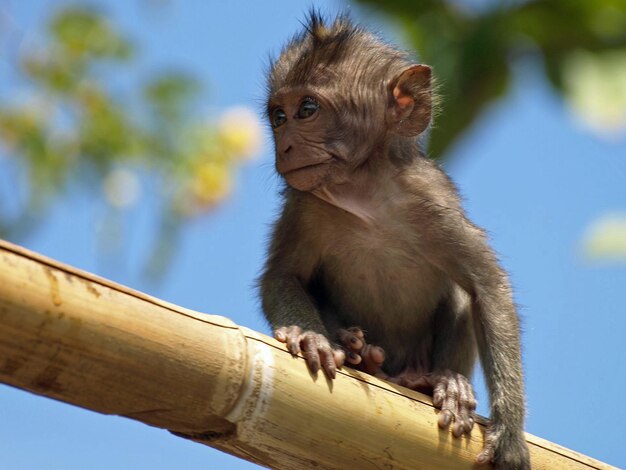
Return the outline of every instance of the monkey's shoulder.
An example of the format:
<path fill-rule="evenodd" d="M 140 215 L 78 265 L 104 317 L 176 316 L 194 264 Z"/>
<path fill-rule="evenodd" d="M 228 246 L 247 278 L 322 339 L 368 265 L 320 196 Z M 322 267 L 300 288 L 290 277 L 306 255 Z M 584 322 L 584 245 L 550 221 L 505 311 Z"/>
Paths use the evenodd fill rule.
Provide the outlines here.
<path fill-rule="evenodd" d="M 403 169 L 403 171 L 398 174 L 397 181 L 401 188 L 401 193 L 405 198 L 405 203 L 412 209 L 425 203 L 462 211 L 461 200 L 458 190 L 450 177 L 434 162 L 425 158 L 421 158 L 412 165 Z"/>

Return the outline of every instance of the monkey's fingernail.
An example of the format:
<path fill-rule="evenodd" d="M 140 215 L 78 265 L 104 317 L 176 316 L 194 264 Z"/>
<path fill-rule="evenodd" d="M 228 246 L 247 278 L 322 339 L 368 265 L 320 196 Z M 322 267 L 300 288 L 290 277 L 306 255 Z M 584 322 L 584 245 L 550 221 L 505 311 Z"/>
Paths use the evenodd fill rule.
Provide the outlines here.
<path fill-rule="evenodd" d="M 348 353 L 348 359 L 351 364 L 356 365 L 360 363 L 361 361 L 361 356 L 358 355 L 352 352 Z"/>
<path fill-rule="evenodd" d="M 483 451 L 477 456 L 476 460 L 477 464 L 482 465 L 487 464 L 489 461 L 490 460 L 487 451 Z"/>
<path fill-rule="evenodd" d="M 444 411 L 441 411 L 440 416 L 438 421 L 439 425 L 441 428 L 445 428 L 449 426 L 451 421 L 451 415 L 450 411 L 446 410 L 442 410 Z"/>

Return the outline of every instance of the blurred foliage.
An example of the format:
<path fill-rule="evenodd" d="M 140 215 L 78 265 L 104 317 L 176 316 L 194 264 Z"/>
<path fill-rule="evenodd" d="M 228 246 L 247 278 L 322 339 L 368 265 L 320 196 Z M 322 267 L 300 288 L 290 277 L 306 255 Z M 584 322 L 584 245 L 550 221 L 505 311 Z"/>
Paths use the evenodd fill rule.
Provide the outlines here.
<path fill-rule="evenodd" d="M 59 197 L 76 185 L 103 196 L 114 214 L 135 205 L 146 191 L 160 212 L 151 265 L 157 273 L 167 266 L 177 234 L 184 221 L 205 213 L 223 202 L 231 190 L 236 167 L 260 150 L 260 126 L 252 111 L 235 108 L 214 119 L 199 118 L 194 109 L 203 87 L 192 77 L 179 71 L 151 73 L 150 80 L 133 85 L 127 83 L 139 55 L 134 44 L 98 11 L 84 7 L 62 8 L 48 21 L 44 45 L 35 48 L 20 47 L 16 52 L 16 85 L 0 88 L 0 171 L 10 175 L 10 188 L 0 187 L 0 237 L 18 240 L 44 220 Z M 424 62 L 434 66 L 443 103 L 429 140 L 431 156 L 441 159 L 489 105 L 506 94 L 512 83 L 513 63 L 529 54 L 542 59 L 547 80 L 575 111 L 584 125 L 601 134 L 623 133 L 626 126 L 626 2 L 622 0 L 533 0 L 528 1 L 402 0 L 356 0 L 393 17 Z M 121 237 L 122 231 L 112 225 L 123 220 L 117 214 L 104 223 L 104 236 Z"/>
<path fill-rule="evenodd" d="M 546 77 L 557 92 L 566 98 L 585 123 L 596 129 L 623 132 L 626 127 L 626 13 L 626 0 L 532 0 L 528 1 L 404 0 L 358 0 L 358 2 L 390 15 L 402 29 L 404 35 L 419 54 L 422 61 L 434 67 L 442 98 L 442 109 L 430 136 L 429 153 L 434 158 L 442 158 L 454 143 L 492 102 L 502 97 L 511 87 L 513 62 L 524 55 L 535 54 L 542 58 Z"/>
<path fill-rule="evenodd" d="M 136 47 L 101 13 L 86 7 L 67 7 L 57 11 L 47 24 L 46 45 L 35 48 L 19 48 L 16 61 L 19 90 L 0 90 L 0 158 L 0 169 L 13 165 L 17 177 L 10 182 L 14 187 L 0 191 L 0 237 L 19 239 L 41 221 L 61 194 L 74 184 L 83 184 L 88 189 L 100 191 L 112 209 L 130 208 L 141 196 L 146 181 L 155 182 L 156 194 L 150 194 L 157 202 L 162 217 L 155 241 L 156 250 L 151 261 L 153 267 L 166 265 L 177 230 L 183 220 L 203 213 L 219 204 L 228 195 L 236 166 L 260 150 L 261 131 L 253 112 L 246 109 L 235 109 L 212 121 L 198 118 L 192 110 L 202 87 L 192 77 L 179 71 L 151 74 L 150 80 L 133 87 L 118 83 L 120 77 L 127 79 L 137 57 Z M 112 217 L 109 222 L 118 223 L 121 217 Z M 108 233 L 122 233 L 109 228 Z"/>
<path fill-rule="evenodd" d="M 582 243 L 583 253 L 588 260 L 616 263 L 617 262 L 626 262 L 626 213 L 621 213 L 617 212 L 604 214 L 592 223 L 588 228 Z"/>

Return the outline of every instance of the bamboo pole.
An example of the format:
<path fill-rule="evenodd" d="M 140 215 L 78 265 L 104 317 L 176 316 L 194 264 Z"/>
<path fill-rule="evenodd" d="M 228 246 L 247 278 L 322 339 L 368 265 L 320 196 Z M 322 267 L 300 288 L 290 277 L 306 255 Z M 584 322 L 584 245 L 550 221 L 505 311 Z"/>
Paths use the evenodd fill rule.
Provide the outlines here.
<path fill-rule="evenodd" d="M 484 427 L 476 425 L 471 437 L 456 439 L 437 428 L 435 411 L 429 397 L 346 368 L 331 383 L 322 376 L 311 377 L 301 358 L 292 358 L 276 340 L 240 326 L 223 317 L 198 313 L 166 302 L 65 265 L 0 240 L 0 382 L 101 413 L 123 416 L 165 429 L 264 466 L 283 469 L 393 468 L 398 469 L 469 469 L 482 446 Z M 609 469 L 613 467 L 528 434 L 533 469 Z"/>

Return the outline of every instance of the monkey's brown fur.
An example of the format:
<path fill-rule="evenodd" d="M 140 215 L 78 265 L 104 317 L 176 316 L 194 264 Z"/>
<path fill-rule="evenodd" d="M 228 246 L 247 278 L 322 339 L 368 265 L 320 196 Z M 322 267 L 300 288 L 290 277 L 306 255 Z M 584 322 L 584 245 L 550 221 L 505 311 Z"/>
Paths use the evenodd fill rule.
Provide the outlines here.
<path fill-rule="evenodd" d="M 321 367 L 330 379 L 344 362 L 414 389 L 432 391 L 435 405 L 441 408 L 439 423 L 443 428 L 452 425 L 455 437 L 472 430 L 475 404 L 469 380 L 476 358 L 477 345 L 490 393 L 492 412 L 484 449 L 477 459 L 479 463 L 494 462 L 499 469 L 530 469 L 528 451 L 523 434 L 524 404 L 518 320 L 506 272 L 502 270 L 482 231 L 466 218 L 454 185 L 438 166 L 421 154 L 417 138 L 430 124 L 432 112 L 431 71 L 427 66 L 414 64 L 408 55 L 382 42 L 379 38 L 342 17 L 329 25 L 313 12 L 304 32 L 294 38 L 271 67 L 268 86 L 268 113 L 274 128 L 277 170 L 287 182 L 283 212 L 276 224 L 268 257 L 260 285 L 264 311 L 277 336 L 294 353 L 302 351 L 313 373 Z"/>

